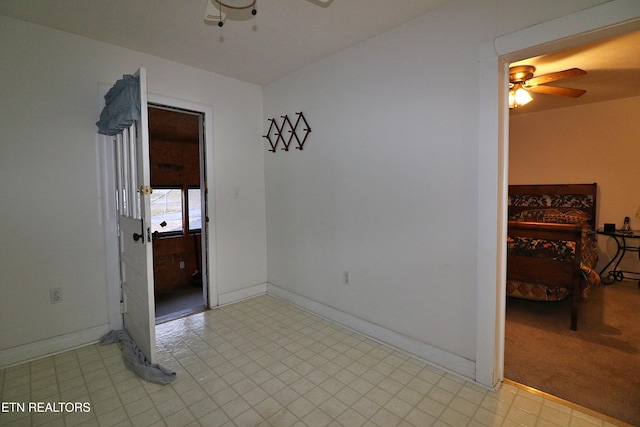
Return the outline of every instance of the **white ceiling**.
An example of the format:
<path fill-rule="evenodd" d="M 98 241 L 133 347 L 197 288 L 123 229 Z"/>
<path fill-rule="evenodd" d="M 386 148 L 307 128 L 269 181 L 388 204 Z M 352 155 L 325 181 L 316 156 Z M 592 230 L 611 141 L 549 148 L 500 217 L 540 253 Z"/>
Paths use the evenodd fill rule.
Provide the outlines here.
<path fill-rule="evenodd" d="M 0 0 L 1 14 L 139 51 L 263 86 L 298 69 L 390 29 L 419 16 L 433 11 L 452 0 L 257 0 L 258 15 L 235 20 L 228 20 L 222 29 L 204 20 L 208 0 Z M 535 65 L 537 76 L 574 67 L 585 69 L 587 75 L 552 83 L 556 85 L 584 89 L 588 92 L 578 99 L 534 93 L 534 102 L 511 111 L 518 114 L 632 96 L 640 96 L 640 31 L 628 35 L 513 63 Z"/>
<path fill-rule="evenodd" d="M 257 16 L 241 21 L 228 20 L 222 29 L 215 25 L 205 23 L 204 16 L 208 0 L 1 0 L 0 14 L 117 45 L 260 85 L 264 85 L 298 69 L 436 9 L 450 0 L 257 0 Z"/>

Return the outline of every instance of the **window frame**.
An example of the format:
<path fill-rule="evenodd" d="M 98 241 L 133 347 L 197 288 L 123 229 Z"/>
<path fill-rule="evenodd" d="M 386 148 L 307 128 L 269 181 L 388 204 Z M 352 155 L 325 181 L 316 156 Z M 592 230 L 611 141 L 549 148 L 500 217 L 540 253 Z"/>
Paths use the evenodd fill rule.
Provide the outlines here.
<path fill-rule="evenodd" d="M 202 232 L 202 218 L 199 228 L 190 228 L 191 226 L 190 221 L 191 217 L 189 213 L 189 190 L 197 190 L 200 197 L 201 186 L 177 185 L 160 185 L 153 188 L 155 190 L 175 190 L 180 192 L 181 222 L 181 228 L 178 230 L 163 231 L 159 229 L 153 230 L 155 226 L 153 221 L 154 215 L 151 216 L 152 220 L 151 228 L 152 228 L 154 236 L 161 238 L 198 234 Z"/>
<path fill-rule="evenodd" d="M 183 227 L 186 226 L 184 229 L 186 234 L 197 234 L 202 232 L 202 200 L 201 187 L 193 185 L 186 185 L 183 190 L 184 205 L 183 209 L 183 216 L 184 220 Z M 189 194 L 189 190 L 197 190 L 198 194 L 198 204 L 200 207 L 200 227 L 192 229 L 190 228 L 191 226 L 190 222 L 191 218 L 190 213 Z"/>

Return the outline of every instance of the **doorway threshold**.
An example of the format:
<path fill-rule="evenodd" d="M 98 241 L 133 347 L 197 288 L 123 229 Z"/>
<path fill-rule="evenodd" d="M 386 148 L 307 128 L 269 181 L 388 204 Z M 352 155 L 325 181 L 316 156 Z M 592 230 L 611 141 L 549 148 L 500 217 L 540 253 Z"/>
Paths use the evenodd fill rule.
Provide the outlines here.
<path fill-rule="evenodd" d="M 155 320 L 156 325 L 162 323 L 179 318 L 201 312 L 205 310 L 202 287 L 186 286 L 169 291 L 157 294 L 155 300 L 156 315 Z"/>

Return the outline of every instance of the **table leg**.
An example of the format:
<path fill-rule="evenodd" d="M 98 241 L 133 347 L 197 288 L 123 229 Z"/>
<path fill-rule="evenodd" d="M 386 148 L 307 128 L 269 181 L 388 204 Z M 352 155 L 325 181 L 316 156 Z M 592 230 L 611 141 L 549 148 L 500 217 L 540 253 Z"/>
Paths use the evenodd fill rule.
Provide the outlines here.
<path fill-rule="evenodd" d="M 616 253 L 600 272 L 601 282 L 606 285 L 610 285 L 616 281 L 620 281 L 623 280 L 623 272 L 616 271 L 624 255 L 625 250 L 625 246 L 621 244 L 616 235 L 609 235 L 609 237 L 613 238 L 616 243 L 617 247 Z M 614 263 L 615 261 L 615 266 L 609 271 L 605 279 L 604 273 L 610 265 Z"/>

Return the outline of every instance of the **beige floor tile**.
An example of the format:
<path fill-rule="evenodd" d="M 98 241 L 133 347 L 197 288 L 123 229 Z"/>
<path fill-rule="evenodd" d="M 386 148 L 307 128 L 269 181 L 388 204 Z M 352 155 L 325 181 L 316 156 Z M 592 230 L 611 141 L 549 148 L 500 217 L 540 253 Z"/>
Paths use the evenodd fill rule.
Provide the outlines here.
<path fill-rule="evenodd" d="M 120 347 L 116 344 L 106 346 L 92 345 L 20 365 L 0 370 L 0 397 L 3 402 L 87 401 L 91 406 L 90 413 L 57 414 L 0 412 L 0 425 L 166 426 L 170 425 L 231 427 L 244 426 L 313 427 L 459 426 L 534 426 L 560 425 L 609 427 L 616 421 L 508 383 L 493 392 L 304 311 L 271 296 L 261 296 L 157 326 L 158 358 L 162 365 L 177 372 L 177 378 L 170 386 L 144 382 L 124 367 Z"/>

